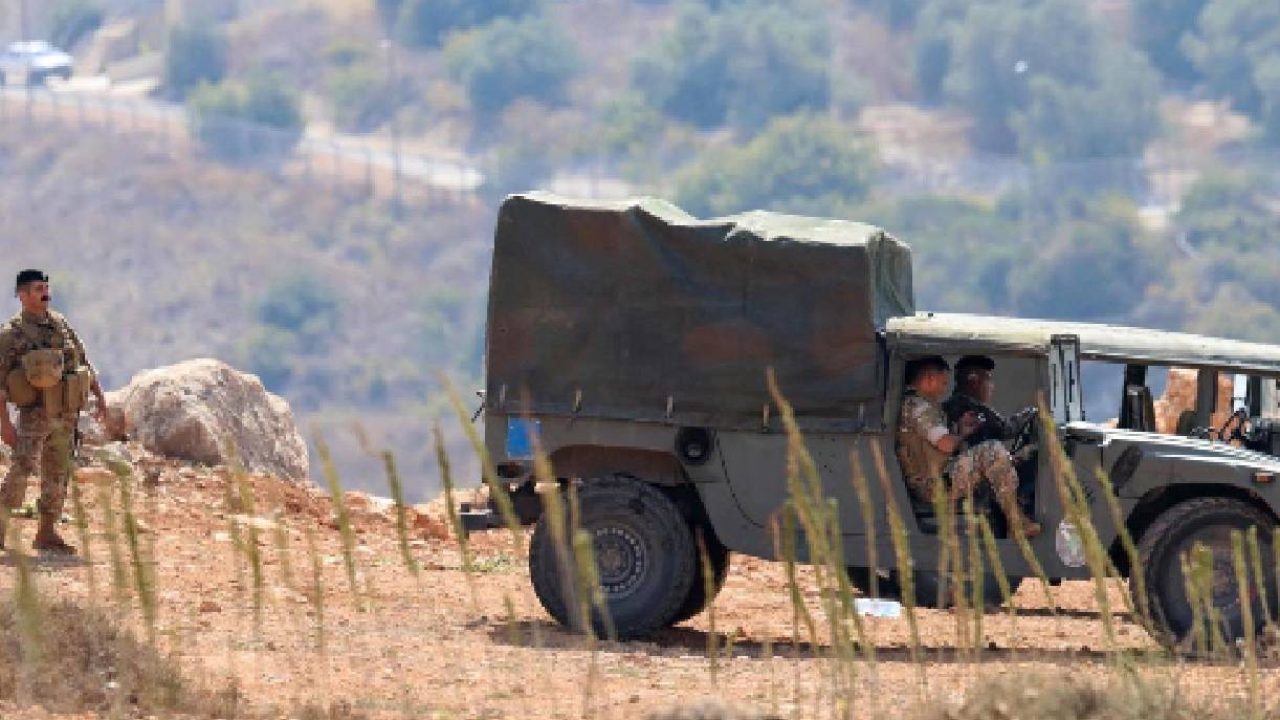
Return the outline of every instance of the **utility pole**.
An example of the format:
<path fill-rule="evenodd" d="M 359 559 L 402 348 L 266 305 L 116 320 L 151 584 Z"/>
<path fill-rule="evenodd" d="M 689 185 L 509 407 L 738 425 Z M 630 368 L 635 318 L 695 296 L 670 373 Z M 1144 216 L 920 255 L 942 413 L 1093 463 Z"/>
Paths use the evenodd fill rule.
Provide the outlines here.
<path fill-rule="evenodd" d="M 393 214 L 399 220 L 402 210 L 402 177 L 400 135 L 398 118 L 399 100 L 399 86 L 397 62 L 397 56 L 393 42 L 389 35 L 383 41 L 383 45 L 386 55 L 389 96 L 389 101 L 391 105 L 389 128 L 391 138 L 393 171 Z"/>
<path fill-rule="evenodd" d="M 832 120 L 840 123 L 843 114 L 841 106 L 840 91 L 840 84 L 844 67 L 844 34 L 846 14 L 845 0 L 832 0 L 829 25 L 830 39 L 830 47 L 828 89 L 829 114 Z"/>

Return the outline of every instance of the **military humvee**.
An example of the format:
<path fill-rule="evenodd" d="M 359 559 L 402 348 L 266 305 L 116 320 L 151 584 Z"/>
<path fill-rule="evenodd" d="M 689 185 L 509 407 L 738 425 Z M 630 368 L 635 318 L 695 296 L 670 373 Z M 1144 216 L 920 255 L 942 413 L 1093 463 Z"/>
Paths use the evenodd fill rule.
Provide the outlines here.
<path fill-rule="evenodd" d="M 1199 612 L 1188 599 L 1182 573 L 1183 555 L 1198 542 L 1213 551 L 1213 602 L 1229 638 L 1243 636 L 1245 615 L 1235 585 L 1230 530 L 1257 526 L 1261 558 L 1272 558 L 1272 534 L 1280 505 L 1277 458 L 1221 442 L 1157 434 L 1142 423 L 1151 398 L 1136 389 L 1146 365 L 1172 364 L 1275 380 L 1280 374 L 1280 348 L 1173 333 L 1099 325 L 915 312 L 909 248 L 875 226 L 757 212 L 702 222 L 661 201 L 576 203 L 542 193 L 508 198 L 498 216 L 489 298 L 484 438 L 522 523 L 536 524 L 528 558 L 534 590 L 547 611 L 560 623 L 573 624 L 563 566 L 535 488 L 533 453 L 545 451 L 560 484 L 577 488 L 580 525 L 590 533 L 611 629 L 622 637 L 636 637 L 694 616 L 710 601 L 704 569 L 717 591 L 727 572 L 730 551 L 778 560 L 775 519 L 787 500 L 787 437 L 765 377 L 770 370 L 792 409 L 827 496 L 836 501 L 850 579 L 892 597 L 902 584 L 895 568 L 869 567 L 868 531 L 852 478 L 856 470 L 877 477 L 874 455 L 887 459 L 889 482 L 870 482 L 877 558 L 894 557 L 887 508 L 899 508 L 907 526 L 919 604 L 947 604 L 936 569 L 942 538 L 933 510 L 913 502 L 896 466 L 894 438 L 907 361 L 927 355 L 987 354 L 997 362 L 997 410 L 1012 411 L 1043 401 L 1054 423 L 1027 423 L 1020 443 L 1060 444 L 1068 462 L 1055 464 L 1043 449 L 1023 466 L 1034 515 L 1046 531 L 1029 542 L 1033 558 L 1053 580 L 1091 576 L 1059 489 L 1060 473 L 1074 470 L 1099 537 L 1118 573 L 1144 572 L 1156 635 L 1173 643 L 1188 635 Z M 1081 364 L 1113 361 L 1127 368 L 1120 428 L 1085 421 Z M 1037 574 L 1015 538 L 1003 537 L 993 521 L 1002 568 L 1014 581 Z M 1138 544 L 1140 567 L 1131 567 L 1098 473 L 1110 476 L 1126 528 Z M 495 526 L 494 508 L 470 509 L 464 518 L 471 529 Z M 1275 612 L 1274 563 L 1264 562 L 1270 608 Z M 803 536 L 796 555 L 808 558 Z"/>

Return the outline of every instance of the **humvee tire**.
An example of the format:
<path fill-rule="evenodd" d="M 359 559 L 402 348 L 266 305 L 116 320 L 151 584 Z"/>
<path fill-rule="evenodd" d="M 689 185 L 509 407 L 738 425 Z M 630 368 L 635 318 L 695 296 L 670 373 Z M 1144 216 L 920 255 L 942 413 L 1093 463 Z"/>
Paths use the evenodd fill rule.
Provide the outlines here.
<path fill-rule="evenodd" d="M 684 604 L 695 581 L 701 582 L 692 530 L 673 501 L 657 487 L 627 477 L 617 476 L 584 482 L 578 491 L 579 528 L 592 534 L 596 568 L 605 600 L 607 618 L 593 607 L 590 614 L 592 628 L 598 636 L 607 637 L 611 632 L 619 639 L 639 638 L 670 624 Z M 580 631 L 576 601 L 564 597 L 577 591 L 576 567 L 561 568 L 558 555 L 563 553 L 572 567 L 572 549 L 557 553 L 547 514 L 543 513 L 535 528 L 529 551 L 529 568 L 535 594 L 548 613 L 559 623 Z"/>
<path fill-rule="evenodd" d="M 916 570 L 913 574 L 913 591 L 916 607 L 945 610 L 953 605 L 954 592 L 946 582 L 941 580 L 936 570 Z M 901 601 L 904 595 L 898 570 L 892 570 L 886 574 L 878 574 L 876 578 L 877 598 Z M 848 567 L 847 571 L 851 582 L 863 595 L 871 596 L 871 569 L 863 567 Z M 1001 604 L 1004 600 L 998 580 L 993 574 L 987 573 L 984 577 L 983 594 L 984 604 Z M 973 596 L 972 585 L 965 587 L 965 598 L 970 601 Z"/>
<path fill-rule="evenodd" d="M 1212 601 L 1216 612 L 1221 613 L 1222 625 L 1219 630 L 1229 645 L 1234 646 L 1236 640 L 1245 636 L 1243 609 L 1237 587 L 1230 532 L 1235 529 L 1245 533 L 1250 526 L 1257 526 L 1264 585 L 1273 617 L 1278 609 L 1272 546 L 1276 523 L 1265 511 L 1239 500 L 1219 497 L 1190 499 L 1165 511 L 1144 531 L 1138 546 L 1139 564 L 1143 573 L 1150 616 L 1149 630 L 1158 641 L 1170 646 L 1178 646 L 1193 632 L 1194 614 L 1187 596 L 1180 559 L 1199 541 L 1213 552 Z M 1251 594 L 1255 634 L 1261 629 L 1266 618 L 1256 586 Z M 1135 583 L 1130 582 L 1130 591 L 1134 593 L 1135 607 L 1142 607 Z"/>
<path fill-rule="evenodd" d="M 677 624 L 698 615 L 711 603 L 723 588 L 730 566 L 730 552 L 718 540 L 713 537 L 706 540 L 706 553 L 711 566 L 712 591 L 708 596 L 701 553 L 697 558 L 696 577 L 684 602 L 670 623 Z"/>

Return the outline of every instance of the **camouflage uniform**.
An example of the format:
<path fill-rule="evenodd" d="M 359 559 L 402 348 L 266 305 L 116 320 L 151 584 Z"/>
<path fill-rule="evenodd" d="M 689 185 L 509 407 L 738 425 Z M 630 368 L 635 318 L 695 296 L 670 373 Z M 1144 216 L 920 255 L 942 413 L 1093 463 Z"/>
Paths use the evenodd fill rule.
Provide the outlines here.
<path fill-rule="evenodd" d="M 1012 440 L 1016 434 L 1014 426 L 996 411 L 978 400 L 962 392 L 957 391 L 941 405 L 951 428 L 957 427 L 960 418 L 967 412 L 972 412 L 983 418 L 982 426 L 966 439 L 972 446 L 988 440 Z"/>
<path fill-rule="evenodd" d="M 22 505 L 25 494 L 28 477 L 38 471 L 40 475 L 40 494 L 38 509 L 41 515 L 56 517 L 61 515 L 73 466 L 73 444 L 76 419 L 75 415 L 52 416 L 39 401 L 32 405 L 18 408 L 17 443 L 12 452 L 9 470 L 0 486 L 0 512 Z M 0 380 L 8 376 L 9 372 L 20 367 L 22 356 L 34 349 L 62 347 L 67 367 L 72 368 L 88 364 L 83 343 L 64 317 L 52 311 L 44 319 L 24 311 L 0 326 Z"/>
<path fill-rule="evenodd" d="M 897 432 L 897 453 L 909 488 L 918 499 L 931 502 L 936 491 L 949 488 L 948 497 L 953 501 L 968 495 L 984 481 L 989 482 L 998 497 L 1012 497 L 1016 491 L 1018 479 L 1008 451 L 999 441 L 992 440 L 979 443 L 951 456 L 938 449 L 934 443 L 951 433 L 946 417 L 940 405 L 908 389 L 903 401 Z"/>

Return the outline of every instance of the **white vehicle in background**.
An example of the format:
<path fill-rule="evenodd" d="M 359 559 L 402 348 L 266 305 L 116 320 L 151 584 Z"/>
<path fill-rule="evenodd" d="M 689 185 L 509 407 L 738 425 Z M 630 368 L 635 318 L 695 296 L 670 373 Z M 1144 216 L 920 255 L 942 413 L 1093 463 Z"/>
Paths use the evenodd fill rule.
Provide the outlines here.
<path fill-rule="evenodd" d="M 12 42 L 0 54 L 0 86 L 17 82 L 20 77 L 27 86 L 43 86 L 50 77 L 57 77 L 67 81 L 73 73 L 73 57 L 45 41 Z"/>

